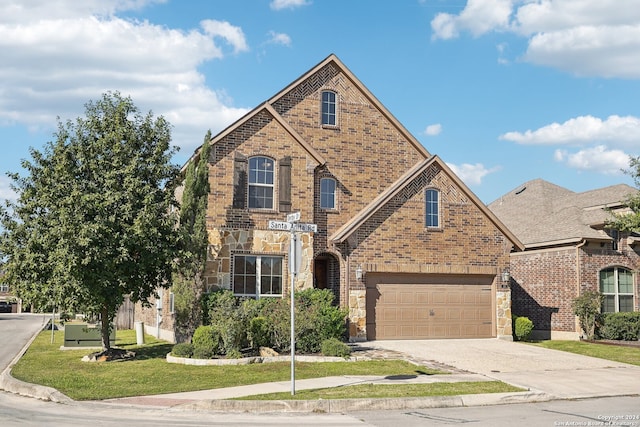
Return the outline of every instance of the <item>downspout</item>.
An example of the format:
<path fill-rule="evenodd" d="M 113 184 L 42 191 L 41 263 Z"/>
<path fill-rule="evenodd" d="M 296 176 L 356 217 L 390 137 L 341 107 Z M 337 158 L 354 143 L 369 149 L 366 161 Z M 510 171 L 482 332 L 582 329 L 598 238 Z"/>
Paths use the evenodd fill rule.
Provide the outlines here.
<path fill-rule="evenodd" d="M 581 294 L 581 272 L 580 253 L 580 249 L 587 244 L 587 239 L 583 239 L 576 247 L 576 274 L 577 278 L 576 287 L 576 297 L 579 297 Z M 575 329 L 579 331 L 580 329 L 579 322 L 577 316 L 574 316 Z"/>

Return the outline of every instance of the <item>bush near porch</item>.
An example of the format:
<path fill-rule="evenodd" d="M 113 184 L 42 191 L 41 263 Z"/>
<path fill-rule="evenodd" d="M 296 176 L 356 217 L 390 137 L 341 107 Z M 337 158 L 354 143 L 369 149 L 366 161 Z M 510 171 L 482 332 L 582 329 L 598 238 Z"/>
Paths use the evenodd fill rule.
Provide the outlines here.
<path fill-rule="evenodd" d="M 192 352 L 192 357 L 205 358 L 219 357 L 236 358 L 255 353 L 262 347 L 267 347 L 279 352 L 288 352 L 290 348 L 290 298 L 263 298 L 259 300 L 235 297 L 231 291 L 223 290 L 208 294 L 203 298 L 204 325 L 198 328 L 193 336 L 191 350 L 186 346 L 175 347 L 172 353 L 187 354 Z M 320 352 L 324 341 L 331 339 L 345 341 L 347 310 L 333 305 L 334 295 L 330 290 L 309 289 L 295 293 L 295 335 L 297 352 L 310 354 Z M 348 350 L 346 345 L 339 350 L 343 352 Z"/>
<path fill-rule="evenodd" d="M 640 312 L 618 312 L 616 313 L 604 313 L 600 316 L 599 323 L 596 333 L 596 337 L 600 339 L 631 341 L 640 340 Z"/>

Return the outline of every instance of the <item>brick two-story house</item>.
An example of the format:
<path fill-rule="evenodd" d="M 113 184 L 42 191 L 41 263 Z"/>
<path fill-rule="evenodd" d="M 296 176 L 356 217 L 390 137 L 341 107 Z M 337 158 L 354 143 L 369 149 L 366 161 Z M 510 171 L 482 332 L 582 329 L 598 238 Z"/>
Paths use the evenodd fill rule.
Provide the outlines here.
<path fill-rule="evenodd" d="M 208 289 L 231 289 L 236 295 L 260 298 L 285 296 L 289 293 L 288 252 L 290 232 L 269 229 L 269 220 L 285 221 L 287 214 L 300 211 L 301 222 L 317 224 L 317 232 L 302 232 L 302 263 L 294 288 L 325 288 L 334 291 L 337 303 L 349 309 L 349 333 L 352 340 L 431 338 L 511 337 L 509 288 L 503 273 L 508 272 L 509 252 L 523 247 L 517 238 L 499 221 L 438 156 L 430 154 L 337 57 L 332 54 L 288 86 L 212 138 L 209 165 L 210 192 L 207 217 L 209 251 L 205 275 Z M 169 294 L 165 291 L 162 328 L 171 329 Z M 153 315 L 146 321 L 153 332 Z M 190 161 L 197 160 L 198 150 Z"/>
<path fill-rule="evenodd" d="M 639 309 L 640 288 L 636 273 L 640 266 L 639 247 L 636 236 L 606 228 L 607 221 L 613 219 L 612 212 L 622 213 L 628 210 L 625 204 L 626 197 L 637 192 L 634 188 L 623 184 L 577 193 L 540 179 L 536 179 L 519 186 L 490 204 L 490 208 L 524 244 L 525 250 L 511 254 L 510 268 L 512 295 L 512 311 L 517 315 L 529 317 L 533 321 L 536 338 L 567 339 L 577 339 L 582 333 L 571 306 L 573 300 L 587 290 L 598 291 L 604 294 L 603 312 L 632 311 Z"/>

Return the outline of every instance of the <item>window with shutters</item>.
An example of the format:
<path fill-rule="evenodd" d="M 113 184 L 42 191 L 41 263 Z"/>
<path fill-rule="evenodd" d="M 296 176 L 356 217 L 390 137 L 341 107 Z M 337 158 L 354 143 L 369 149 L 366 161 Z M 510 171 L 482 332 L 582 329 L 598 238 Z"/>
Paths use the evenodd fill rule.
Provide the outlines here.
<path fill-rule="evenodd" d="M 249 158 L 248 185 L 248 207 L 251 209 L 274 209 L 274 161 L 270 158 L 259 156 Z"/>

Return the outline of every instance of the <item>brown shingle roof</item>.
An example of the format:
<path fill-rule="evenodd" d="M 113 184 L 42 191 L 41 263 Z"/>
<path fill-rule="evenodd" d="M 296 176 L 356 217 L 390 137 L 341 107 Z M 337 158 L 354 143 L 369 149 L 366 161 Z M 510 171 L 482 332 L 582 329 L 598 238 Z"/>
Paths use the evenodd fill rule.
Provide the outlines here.
<path fill-rule="evenodd" d="M 528 247 L 545 246 L 586 239 L 610 239 L 601 229 L 605 222 L 611 215 L 605 208 L 617 209 L 623 206 L 626 198 L 638 190 L 625 184 L 621 184 L 579 193 L 574 192 L 541 179 L 537 179 L 528 182 L 507 193 L 489 205 L 489 209 Z"/>

